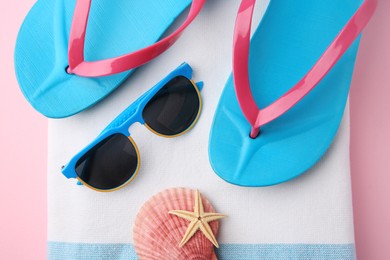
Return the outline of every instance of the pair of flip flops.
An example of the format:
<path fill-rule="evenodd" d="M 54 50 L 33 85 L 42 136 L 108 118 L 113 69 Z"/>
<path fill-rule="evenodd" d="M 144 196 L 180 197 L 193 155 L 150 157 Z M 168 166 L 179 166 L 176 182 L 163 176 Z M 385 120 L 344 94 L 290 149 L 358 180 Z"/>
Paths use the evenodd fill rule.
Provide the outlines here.
<path fill-rule="evenodd" d="M 242 0 L 236 22 L 233 58 L 233 73 L 226 85 L 217 108 L 210 136 L 209 155 L 212 167 L 221 178 L 234 184 L 246 186 L 267 186 L 287 181 L 300 175 L 312 167 L 324 154 L 333 140 L 339 126 L 347 100 L 360 34 L 372 16 L 378 0 L 271 1 L 264 17 L 250 41 L 252 15 L 256 0 Z M 15 51 L 15 68 L 18 81 L 24 95 L 36 110 L 48 117 L 59 118 L 70 116 L 90 107 L 100 101 L 117 87 L 132 73 L 133 69 L 148 62 L 170 47 L 201 10 L 206 0 L 155 1 L 149 0 L 137 1 L 119 0 L 115 1 L 97 0 L 39 0 L 28 14 L 20 30 Z M 159 40 L 168 27 L 191 3 L 191 8 L 185 22 L 175 31 L 164 39 Z"/>

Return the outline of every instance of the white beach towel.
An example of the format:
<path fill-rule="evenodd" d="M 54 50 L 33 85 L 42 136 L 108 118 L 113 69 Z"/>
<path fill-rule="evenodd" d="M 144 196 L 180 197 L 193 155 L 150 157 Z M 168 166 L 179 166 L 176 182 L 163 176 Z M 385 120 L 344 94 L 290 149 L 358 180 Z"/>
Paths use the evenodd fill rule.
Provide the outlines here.
<path fill-rule="evenodd" d="M 304 175 L 290 182 L 266 188 L 249 188 L 234 186 L 223 181 L 213 172 L 208 159 L 208 141 L 211 124 L 219 97 L 231 71 L 232 38 L 235 18 L 240 0 L 216 0 L 207 2 L 201 14 L 172 48 L 150 63 L 137 70 L 120 88 L 98 105 L 71 118 L 59 120 L 50 120 L 49 133 L 48 195 L 49 199 L 48 248 L 48 259 L 136 259 L 133 243 L 132 230 L 136 215 L 143 203 L 156 193 L 170 187 L 181 187 L 198 188 L 210 201 L 217 211 L 229 215 L 221 223 L 218 241 L 222 247 L 216 251 L 220 259 L 354 259 L 354 239 L 351 194 L 349 152 L 349 113 L 347 109 L 336 139 L 327 154 L 317 165 Z M 194 80 L 205 82 L 202 94 L 204 107 L 199 121 L 191 131 L 179 138 L 167 139 L 155 135 L 139 124 L 133 125 L 130 131 L 141 152 L 141 168 L 135 180 L 123 189 L 110 193 L 100 193 L 76 184 L 76 180 L 68 180 L 61 173 L 60 168 L 76 153 L 96 137 L 102 129 L 124 109 L 183 61 L 187 62 L 194 68 Z M 260 20 L 267 3 L 258 1 L 255 19 Z"/>

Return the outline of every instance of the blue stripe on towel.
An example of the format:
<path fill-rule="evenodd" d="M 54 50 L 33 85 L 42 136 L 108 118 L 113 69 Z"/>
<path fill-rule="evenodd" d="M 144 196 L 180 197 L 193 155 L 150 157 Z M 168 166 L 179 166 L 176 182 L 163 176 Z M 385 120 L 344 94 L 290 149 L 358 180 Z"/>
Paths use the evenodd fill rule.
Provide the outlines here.
<path fill-rule="evenodd" d="M 260 259 L 277 259 L 306 260 L 310 259 L 321 260 L 349 260 L 355 259 L 355 248 L 353 244 L 222 244 L 217 251 L 218 259 L 237 259 L 241 260 Z M 68 260 L 82 260 L 109 259 L 122 260 L 137 259 L 135 250 L 132 244 L 94 244 L 74 243 L 48 242 L 48 259 Z"/>
<path fill-rule="evenodd" d="M 109 259 L 122 260 L 138 259 L 133 244 L 100 244 L 74 243 L 52 242 L 48 242 L 48 259 L 69 260 L 96 260 Z"/>
<path fill-rule="evenodd" d="M 355 260 L 355 249 L 354 244 L 222 244 L 218 250 L 217 253 L 219 259 L 243 259 L 247 260 L 258 259 L 272 259 L 307 260 L 311 259 L 320 260 Z"/>

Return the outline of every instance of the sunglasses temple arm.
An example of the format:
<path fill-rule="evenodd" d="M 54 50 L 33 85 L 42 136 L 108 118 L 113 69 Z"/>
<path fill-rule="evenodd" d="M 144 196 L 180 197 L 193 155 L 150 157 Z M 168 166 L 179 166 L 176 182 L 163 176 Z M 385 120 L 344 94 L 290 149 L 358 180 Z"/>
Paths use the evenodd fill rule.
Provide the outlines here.
<path fill-rule="evenodd" d="M 204 83 L 205 82 L 201 81 L 196 83 L 195 84 L 199 91 L 201 91 L 203 89 Z"/>

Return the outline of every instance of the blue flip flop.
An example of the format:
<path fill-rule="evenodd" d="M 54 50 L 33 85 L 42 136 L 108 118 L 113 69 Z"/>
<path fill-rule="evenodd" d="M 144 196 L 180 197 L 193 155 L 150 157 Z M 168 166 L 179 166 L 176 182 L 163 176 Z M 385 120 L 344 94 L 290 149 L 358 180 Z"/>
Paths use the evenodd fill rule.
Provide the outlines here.
<path fill-rule="evenodd" d="M 223 179 L 233 184 L 244 186 L 268 186 L 288 181 L 300 175 L 309 169 L 324 155 L 334 138 L 343 115 L 348 95 L 361 32 L 372 16 L 377 4 L 377 0 L 348 0 L 308 1 L 304 0 L 288 1 L 271 1 L 261 22 L 250 41 L 250 33 L 252 16 L 256 0 L 243 0 L 236 21 L 233 58 L 233 74 L 228 81 L 219 102 L 211 130 L 209 144 L 209 158 L 214 171 Z"/>
<path fill-rule="evenodd" d="M 191 4 L 191 0 L 160 1 L 148 0 L 131 1 L 127 0 L 118 0 L 114 1 L 100 0 L 38 0 L 30 11 L 20 29 L 15 50 L 15 68 L 18 81 L 23 94 L 35 109 L 47 117 L 56 118 L 68 117 L 90 107 L 105 97 L 117 87 L 132 73 L 132 69 L 149 61 L 170 47 L 199 12 L 206 0 L 193 0 L 186 22 L 173 33 L 162 40 L 159 39 L 176 18 Z"/>

